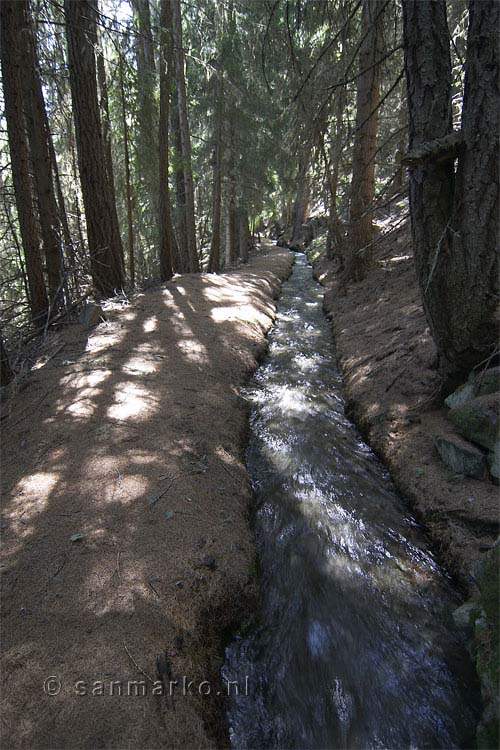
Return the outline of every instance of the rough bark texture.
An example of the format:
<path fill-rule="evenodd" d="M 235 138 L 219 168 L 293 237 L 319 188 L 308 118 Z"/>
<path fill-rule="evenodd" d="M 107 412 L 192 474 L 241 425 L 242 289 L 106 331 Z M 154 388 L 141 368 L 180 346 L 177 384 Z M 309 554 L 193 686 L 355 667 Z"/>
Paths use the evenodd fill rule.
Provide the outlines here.
<path fill-rule="evenodd" d="M 341 251 L 341 234 L 339 224 L 337 205 L 337 198 L 340 163 L 344 133 L 345 88 L 341 87 L 338 92 L 335 110 L 335 122 L 330 147 L 329 162 L 327 172 L 327 184 L 329 199 L 328 231 L 326 245 L 326 255 L 330 259 L 336 256 L 343 265 L 343 259 Z"/>
<path fill-rule="evenodd" d="M 186 203 L 186 222 L 187 246 L 191 273 L 199 271 L 199 264 L 196 243 L 194 188 L 193 182 L 191 160 L 191 147 L 187 99 L 185 75 L 185 59 L 183 46 L 182 21 L 180 0 L 172 0 L 173 28 L 175 63 L 176 79 L 179 109 L 180 129 L 182 148 Z"/>
<path fill-rule="evenodd" d="M 170 101 L 170 128 L 172 135 L 173 159 L 173 176 L 175 195 L 175 221 L 179 254 L 178 264 L 175 270 L 181 273 L 189 271 L 189 260 L 186 239 L 187 235 L 186 226 L 186 209 L 185 180 L 182 156 L 182 142 L 181 135 L 177 93 L 175 85 L 175 92 Z"/>
<path fill-rule="evenodd" d="M 157 73 L 154 52 L 154 41 L 152 29 L 150 0 L 132 0 L 132 5 L 139 33 L 135 36 L 135 46 L 138 84 L 137 91 L 137 105 L 138 109 L 137 128 L 137 147 L 135 157 L 139 179 L 145 192 L 149 208 L 147 222 L 153 229 L 152 236 L 157 235 L 157 223 L 159 219 L 159 209 L 157 185 L 157 165 L 155 156 L 158 152 L 158 135 L 157 128 L 158 108 L 155 87 Z"/>
<path fill-rule="evenodd" d="M 37 326 L 43 326 L 47 312 L 48 304 L 40 252 L 40 238 L 34 210 L 34 200 L 29 167 L 29 150 L 24 116 L 23 75 L 25 61 L 19 56 L 22 45 L 20 38 L 23 28 L 22 5 L 14 0 L 10 2 L 6 0 L 0 3 L 0 28 L 2 79 L 12 172 L 18 217 L 23 247 L 28 285 L 30 307 L 33 320 Z"/>
<path fill-rule="evenodd" d="M 359 56 L 359 76 L 357 80 L 356 113 L 356 130 L 354 138 L 351 189 L 349 240 L 349 256 L 346 263 L 346 280 L 358 281 L 363 277 L 369 264 L 369 250 L 362 250 L 373 240 L 372 210 L 375 188 L 375 161 L 378 124 L 378 108 L 380 101 L 380 65 L 376 63 L 382 56 L 383 0 L 364 0 L 362 13 L 361 28 L 362 41 Z"/>
<path fill-rule="evenodd" d="M 471 4 L 462 128 L 465 144 L 459 155 L 457 179 L 455 179 L 453 160 L 429 162 L 410 170 L 410 203 L 416 267 L 427 319 L 446 368 L 468 370 L 486 356 L 496 341 L 495 311 L 498 299 L 497 275 L 498 269 L 498 138 L 500 115 L 498 88 L 498 3 L 486 0 Z M 405 57 L 408 97 L 410 151 L 418 150 L 424 144 L 451 134 L 451 74 L 445 0 L 406 0 L 403 5 Z"/>
<path fill-rule="evenodd" d="M 236 209 L 236 186 L 235 163 L 234 145 L 235 137 L 235 130 L 234 125 L 231 125 L 229 138 L 228 159 L 228 166 L 226 208 L 226 264 L 231 265 L 237 262 L 238 255 L 237 236 Z"/>
<path fill-rule="evenodd" d="M 96 9 L 93 0 L 65 0 L 64 7 L 65 11 L 70 79 L 80 177 L 85 211 L 93 282 L 97 291 L 104 296 L 110 296 L 123 286 L 124 281 L 122 257 L 123 253 L 115 204 L 107 174 L 105 147 L 102 130 L 97 91 L 95 50 L 96 40 Z"/>
<path fill-rule="evenodd" d="M 214 133 L 213 156 L 213 183 L 212 206 L 212 232 L 208 271 L 217 273 L 220 269 L 221 222 L 222 186 L 222 132 L 223 98 L 224 91 L 222 71 L 218 72 L 219 77 L 216 92 L 216 101 L 214 111 Z"/>
<path fill-rule="evenodd" d="M 49 143 L 50 135 L 38 65 L 36 45 L 31 23 L 28 3 L 24 0 L 18 0 L 19 4 L 18 12 L 22 15 L 23 30 L 20 38 L 23 44 L 21 55 L 24 62 L 25 112 L 30 148 L 42 240 L 47 272 L 48 289 L 53 305 L 58 291 L 60 295 L 63 282 L 63 259 L 58 212 L 55 195 Z"/>
<path fill-rule="evenodd" d="M 310 157 L 310 151 L 308 150 L 302 156 L 300 160 L 297 178 L 297 188 L 295 201 L 293 211 L 293 225 L 290 245 L 299 245 L 302 241 L 302 226 L 306 219 L 309 202 L 310 187 L 307 173 L 308 173 Z"/>
<path fill-rule="evenodd" d="M 9 383 L 13 376 L 13 374 L 11 369 L 7 352 L 5 348 L 2 334 L 0 333 L 0 386 L 5 386 Z"/>
<path fill-rule="evenodd" d="M 168 142 L 169 120 L 170 68 L 168 59 L 167 40 L 172 30 L 172 19 L 171 8 L 169 0 L 161 0 L 160 12 L 160 93 L 159 134 L 159 240 L 160 264 L 160 276 L 163 281 L 169 280 L 173 273 L 174 241 L 169 194 L 169 181 L 168 177 L 169 161 L 169 146 Z"/>
<path fill-rule="evenodd" d="M 248 216 L 248 211 L 244 208 L 240 208 L 239 213 L 239 257 L 241 262 L 247 264 L 251 242 L 249 223 Z"/>
<path fill-rule="evenodd" d="M 126 111 L 125 88 L 123 71 L 124 61 L 122 56 L 120 56 L 119 69 L 121 107 L 123 138 L 125 177 L 125 192 L 127 215 L 127 245 L 129 265 L 130 286 L 134 289 L 135 283 L 135 263 L 134 240 L 133 217 L 133 202 L 131 180 L 129 135 Z"/>
<path fill-rule="evenodd" d="M 98 46 L 96 58 L 97 76 L 99 87 L 100 98 L 99 103 L 99 108 L 102 115 L 102 129 L 106 158 L 106 172 L 114 204 L 116 205 L 116 196 L 112 152 L 111 124 L 109 108 L 108 88 L 107 83 L 103 52 Z"/>
<path fill-rule="evenodd" d="M 500 7 L 496 0 L 478 0 L 470 4 L 470 11 L 465 84 L 462 120 L 462 130 L 465 140 L 465 148 L 459 157 L 452 226 L 454 230 L 450 282 L 456 302 L 450 308 L 451 347 L 446 347 L 446 354 L 452 362 L 468 367 L 484 358 L 497 343 L 499 286 L 499 170 L 500 98 L 498 86 L 500 72 L 499 57 L 499 19 Z"/>

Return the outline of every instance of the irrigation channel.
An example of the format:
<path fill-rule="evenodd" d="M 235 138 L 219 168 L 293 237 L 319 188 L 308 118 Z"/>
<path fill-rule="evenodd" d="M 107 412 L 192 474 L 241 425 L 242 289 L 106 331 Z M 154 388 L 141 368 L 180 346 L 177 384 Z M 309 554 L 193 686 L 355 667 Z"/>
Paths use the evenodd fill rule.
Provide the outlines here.
<path fill-rule="evenodd" d="M 297 254 L 293 274 L 285 284 L 275 327 L 270 334 L 268 355 L 245 394 L 252 404 L 251 433 L 247 462 L 257 501 L 255 522 L 262 607 L 251 630 L 233 639 L 226 650 L 223 678 L 248 685 L 248 691 L 228 699 L 227 714 L 232 748 L 413 748 L 471 748 L 479 709 L 477 686 L 462 634 L 454 628 L 451 611 L 461 603 L 450 579 L 434 560 L 423 533 L 383 467 L 344 414 L 341 376 L 337 368 L 331 328 L 322 311 L 322 292 L 304 255 Z"/>

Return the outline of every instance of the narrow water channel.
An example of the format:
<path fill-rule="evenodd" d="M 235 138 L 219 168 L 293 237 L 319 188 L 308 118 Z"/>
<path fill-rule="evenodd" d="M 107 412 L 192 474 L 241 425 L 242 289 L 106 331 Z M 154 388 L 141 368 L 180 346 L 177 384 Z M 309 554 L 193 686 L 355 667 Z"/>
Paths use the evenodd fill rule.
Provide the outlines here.
<path fill-rule="evenodd" d="M 331 330 L 322 312 L 322 295 L 304 255 L 297 255 L 293 274 L 284 285 L 276 324 L 270 336 L 270 352 L 246 393 L 253 406 L 247 463 L 257 500 L 256 533 L 262 602 L 257 622 L 249 634 L 233 639 L 227 649 L 223 677 L 243 685 L 248 675 L 248 693 L 232 697 L 227 705 L 232 748 L 389 748 L 472 748 L 478 708 L 474 677 L 462 637 L 453 627 L 451 611 L 460 603 L 447 576 L 434 561 L 422 533 L 387 474 L 344 413 L 341 379 L 336 365 Z"/>

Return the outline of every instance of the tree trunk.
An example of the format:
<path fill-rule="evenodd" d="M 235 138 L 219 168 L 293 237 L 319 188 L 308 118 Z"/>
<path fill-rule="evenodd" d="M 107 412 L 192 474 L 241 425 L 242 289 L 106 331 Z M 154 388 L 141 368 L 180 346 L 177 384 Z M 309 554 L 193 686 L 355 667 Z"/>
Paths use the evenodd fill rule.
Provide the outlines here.
<path fill-rule="evenodd" d="M 356 112 L 356 128 L 354 137 L 351 187 L 349 242 L 349 255 L 346 261 L 345 281 L 357 281 L 363 278 L 369 265 L 371 252 L 363 249 L 373 240 L 372 212 L 375 189 L 375 162 L 378 125 L 378 109 L 380 102 L 380 59 L 382 54 L 383 0 L 363 0 L 361 27 L 362 40 L 359 56 L 359 75 L 357 81 Z"/>
<path fill-rule="evenodd" d="M 344 132 L 343 121 L 345 105 L 345 87 L 340 87 L 337 96 L 335 115 L 334 129 L 332 139 L 330 146 L 330 160 L 327 178 L 328 185 L 329 201 L 328 231 L 326 245 L 326 254 L 329 259 L 337 258 L 343 267 L 343 261 L 341 244 L 341 234 L 339 224 L 337 202 L 338 184 Z"/>
<path fill-rule="evenodd" d="M 168 36 L 172 34 L 172 16 L 170 0 L 161 0 L 160 11 L 160 107 L 159 118 L 159 230 L 160 270 L 161 280 L 166 281 L 173 276 L 173 259 L 178 253 L 174 246 L 175 240 L 172 223 L 169 190 L 169 145 L 168 141 L 169 121 L 169 106 L 171 74 L 171 60 L 168 50 Z"/>
<path fill-rule="evenodd" d="M 152 30 L 150 0 L 132 0 L 132 4 L 139 34 L 135 38 L 135 46 L 137 65 L 137 107 L 138 111 L 137 126 L 137 145 L 136 154 L 137 172 L 144 190 L 148 208 L 147 223 L 152 226 L 152 237 L 158 237 L 159 206 L 158 185 L 158 168 L 155 157 L 158 153 L 158 106 L 156 102 L 155 82 L 157 73 L 154 54 L 154 42 Z"/>
<path fill-rule="evenodd" d="M 304 153 L 299 163 L 299 168 L 297 178 L 297 189 L 293 212 L 293 222 L 292 237 L 289 245 L 299 245 L 303 240 L 303 232 L 302 227 L 306 220 L 309 205 L 310 189 L 308 174 L 309 165 L 311 153 L 309 147 L 306 154 Z"/>
<path fill-rule="evenodd" d="M 29 292 L 29 302 L 33 321 L 39 327 L 43 327 L 47 313 L 48 305 L 40 253 L 40 238 L 34 210 L 34 200 L 29 167 L 29 152 L 24 115 L 23 78 L 25 61 L 19 56 L 23 46 L 20 36 L 23 32 L 22 5 L 15 0 L 4 0 L 0 5 L 0 29 L 2 78 L 11 164 L 17 210 L 25 260 Z"/>
<path fill-rule="evenodd" d="M 468 370 L 487 356 L 496 343 L 495 313 L 498 297 L 498 135 L 500 123 L 500 106 L 497 85 L 499 69 L 498 46 L 499 5 L 493 0 L 471 2 L 467 50 L 465 92 L 462 116 L 462 128 L 465 144 L 459 155 L 457 179 L 454 174 L 453 155 L 446 161 L 429 160 L 410 169 L 410 205 L 416 269 L 427 319 L 438 348 L 444 360 L 443 369 Z M 403 7 L 405 62 L 408 91 L 409 143 L 410 150 L 451 133 L 451 70 L 445 0 L 405 0 Z"/>
<path fill-rule="evenodd" d="M 218 85 L 216 91 L 216 101 L 214 110 L 215 120 L 214 124 L 213 165 L 213 185 L 212 208 L 212 235 L 208 271 L 218 273 L 220 269 L 221 222 L 222 186 L 222 156 L 223 152 L 222 135 L 223 105 L 223 98 L 224 90 L 222 69 L 217 72 L 219 76 Z"/>
<path fill-rule="evenodd" d="M 232 265 L 236 263 L 238 256 L 238 249 L 236 239 L 237 226 L 236 221 L 236 182 L 235 171 L 234 138 L 235 136 L 234 125 L 231 125 L 231 130 L 229 138 L 228 177 L 227 202 L 226 205 L 226 265 Z"/>
<path fill-rule="evenodd" d="M 80 177 L 86 218 L 93 283 L 97 291 L 104 296 L 112 296 L 124 284 L 123 261 L 123 252 L 115 204 L 106 168 L 106 153 L 101 123 L 97 90 L 95 48 L 97 42 L 96 25 L 96 7 L 93 0 L 64 0 L 70 81 L 75 127 Z"/>
<path fill-rule="evenodd" d="M 48 288 L 52 306 L 56 303 L 56 296 L 61 294 L 63 282 L 63 259 L 57 206 L 55 197 L 49 141 L 50 135 L 37 58 L 36 44 L 29 14 L 29 7 L 26 0 L 19 0 L 19 12 L 22 16 L 23 31 L 20 37 L 24 46 L 21 52 L 24 62 L 25 112 L 36 193 L 41 234 L 47 272 Z"/>
<path fill-rule="evenodd" d="M 55 192 L 57 203 L 57 209 L 65 247 L 65 252 L 64 254 L 67 258 L 66 266 L 70 271 L 73 277 L 73 282 L 74 292 L 77 297 L 80 296 L 80 292 L 78 280 L 75 267 L 75 250 L 69 226 L 66 204 L 62 187 L 58 165 L 52 137 L 49 132 L 49 145 L 50 157 L 54 179 Z"/>
<path fill-rule="evenodd" d="M 116 191 L 114 175 L 112 152 L 111 123 L 109 108 L 108 90 L 104 60 L 104 56 L 99 45 L 96 51 L 97 80 L 98 79 L 100 97 L 99 108 L 102 113 L 102 128 L 104 147 L 105 147 L 107 179 L 109 183 L 112 199 L 115 206 L 116 204 Z"/>
<path fill-rule="evenodd" d="M 182 146 L 177 91 L 175 85 L 175 95 L 170 98 L 170 129 L 172 133 L 173 157 L 173 177 L 175 193 L 175 220 L 177 232 L 177 242 L 179 255 L 177 272 L 184 273 L 189 271 L 189 259 L 187 245 L 186 210 L 185 178 L 183 165 Z"/>
<path fill-rule="evenodd" d="M 500 75 L 499 52 L 500 25 L 499 21 L 500 7 L 496 0 L 475 0 L 470 6 L 464 97 L 462 117 L 462 131 L 465 138 L 465 147 L 459 156 L 452 225 L 453 251 L 448 272 L 452 294 L 455 299 L 450 311 L 450 344 L 446 346 L 445 354 L 452 363 L 468 368 L 484 359 L 498 343 L 499 257 L 499 206 L 500 100 L 498 85 Z"/>
<path fill-rule="evenodd" d="M 239 213 L 239 257 L 242 263 L 248 263 L 248 257 L 251 242 L 248 215 L 248 211 L 244 208 L 240 208 Z"/>
<path fill-rule="evenodd" d="M 180 0 L 172 0 L 173 26 L 175 66 L 178 100 L 185 186 L 186 204 L 186 219 L 187 247 L 191 272 L 199 272 L 199 264 L 196 243 L 195 212 L 194 191 L 191 158 L 191 147 L 187 100 L 185 76 L 185 58 L 183 44 L 181 7 Z"/>
<path fill-rule="evenodd" d="M 392 185 L 392 192 L 395 196 L 403 191 L 405 184 L 405 168 L 403 164 L 403 158 L 405 154 L 408 137 L 408 119 L 406 103 L 404 95 L 401 98 L 399 116 L 399 125 L 401 129 L 398 139 L 398 145 L 396 153 L 396 171 Z"/>
<path fill-rule="evenodd" d="M 7 352 L 4 345 L 3 336 L 0 330 L 0 386 L 5 386 L 12 380 L 13 374 L 10 364 Z"/>
<path fill-rule="evenodd" d="M 130 284 L 133 289 L 135 286 L 135 265 L 134 242 L 133 217 L 133 206 L 131 180 L 128 125 L 126 114 L 125 85 L 124 87 L 123 64 L 124 66 L 123 56 L 120 55 L 119 64 L 120 95 L 121 103 L 122 125 L 124 153 L 125 179 L 125 193 L 127 216 L 127 249 L 128 253 Z"/>

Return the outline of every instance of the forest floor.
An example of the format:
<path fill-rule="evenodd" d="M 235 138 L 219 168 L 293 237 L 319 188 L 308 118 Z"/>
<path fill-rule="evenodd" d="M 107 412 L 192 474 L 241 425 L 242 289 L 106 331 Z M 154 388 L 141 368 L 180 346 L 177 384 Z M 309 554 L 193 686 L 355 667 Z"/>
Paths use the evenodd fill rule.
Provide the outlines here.
<path fill-rule="evenodd" d="M 256 609 L 255 548 L 249 521 L 251 492 L 244 464 L 248 412 L 239 392 L 265 350 L 265 334 L 273 322 L 280 281 L 291 273 L 292 254 L 263 245 L 247 267 L 221 275 L 186 275 L 132 299 L 131 304 L 107 304 L 107 320 L 89 332 L 75 324 L 54 335 L 41 361 L 15 395 L 2 405 L 2 566 L 3 570 L 2 643 L 2 745 L 7 748 L 96 748 L 225 747 L 228 742 L 224 727 L 220 669 L 224 636 Z M 158 689 L 157 656 L 160 676 L 167 684 L 166 697 Z M 169 679 L 179 681 L 170 698 Z"/>
<path fill-rule="evenodd" d="M 381 220 L 380 224 L 398 226 L 389 237 L 374 245 L 373 267 L 364 281 L 342 289 L 334 263 L 321 256 L 315 264 L 315 275 L 325 287 L 324 308 L 332 321 L 338 358 L 344 380 L 347 411 L 386 466 L 400 492 L 410 500 L 413 510 L 424 525 L 449 570 L 456 575 L 465 591 L 475 591 L 475 562 L 483 551 L 495 542 L 498 531 L 498 489 L 487 479 L 483 481 L 457 476 L 444 466 L 434 447 L 433 438 L 436 434 L 448 435 L 451 431 L 440 397 L 440 380 L 437 370 L 437 352 L 426 322 L 415 273 L 409 224 L 396 215 Z"/>

